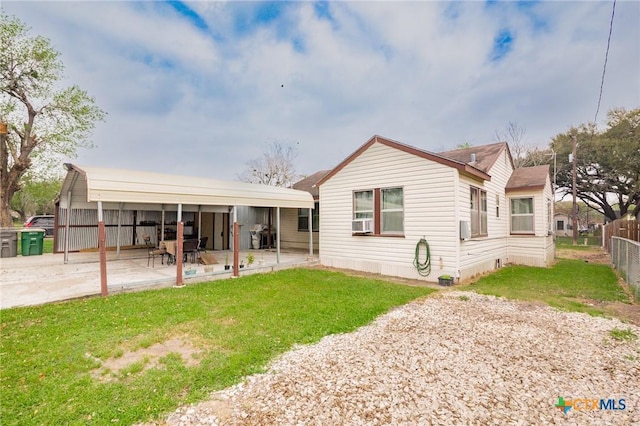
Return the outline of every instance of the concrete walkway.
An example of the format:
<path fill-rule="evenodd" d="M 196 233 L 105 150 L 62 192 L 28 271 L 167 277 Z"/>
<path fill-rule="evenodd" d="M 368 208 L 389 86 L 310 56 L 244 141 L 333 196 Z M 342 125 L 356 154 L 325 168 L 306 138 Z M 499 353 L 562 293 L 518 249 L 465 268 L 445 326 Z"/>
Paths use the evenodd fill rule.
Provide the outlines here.
<path fill-rule="evenodd" d="M 64 254 L 47 254 L 32 256 L 20 256 L 0 259 L 0 309 L 41 304 L 89 296 L 100 295 L 100 275 L 99 254 L 95 253 L 70 253 L 68 263 L 64 264 Z M 161 264 L 158 256 L 155 260 L 155 267 L 147 266 L 147 249 L 138 250 L 123 250 L 118 256 L 116 252 L 107 252 L 107 277 L 109 295 L 119 292 L 174 286 L 176 281 L 176 265 L 171 265 Z M 255 263 L 240 270 L 240 275 L 272 271 L 317 263 L 317 257 L 310 258 L 308 253 L 281 251 L 280 263 L 277 263 L 275 250 L 253 250 L 240 252 L 240 259 L 246 259 L 249 252 L 254 253 Z M 183 283 L 187 285 L 198 282 L 227 278 L 231 278 L 233 272 L 224 270 L 225 257 L 233 258 L 232 252 L 210 251 L 219 263 L 210 266 L 205 269 L 204 265 L 186 262 L 183 266 L 183 272 L 191 268 L 196 270 L 195 275 L 189 276 L 184 275 Z"/>

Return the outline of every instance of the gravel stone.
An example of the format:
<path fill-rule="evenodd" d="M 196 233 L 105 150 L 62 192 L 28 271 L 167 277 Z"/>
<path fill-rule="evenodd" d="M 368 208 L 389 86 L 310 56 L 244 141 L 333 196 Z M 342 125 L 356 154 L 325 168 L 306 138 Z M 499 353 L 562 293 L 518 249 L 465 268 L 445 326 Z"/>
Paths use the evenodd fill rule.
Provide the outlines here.
<path fill-rule="evenodd" d="M 630 329 L 640 337 L 640 328 L 617 320 L 559 311 L 549 307 L 463 292 L 451 291 L 397 308 L 352 333 L 327 336 L 314 345 L 296 347 L 275 360 L 266 373 L 249 377 L 242 383 L 214 394 L 209 401 L 181 408 L 167 418 L 165 424 L 176 426 L 209 425 L 503 425 L 545 424 L 550 425 L 640 425 L 640 339 L 621 341 L 613 340 L 609 333 L 613 328 Z M 575 398 L 626 400 L 626 410 L 569 410 L 566 414 L 554 406 L 560 395 L 569 401 Z"/>

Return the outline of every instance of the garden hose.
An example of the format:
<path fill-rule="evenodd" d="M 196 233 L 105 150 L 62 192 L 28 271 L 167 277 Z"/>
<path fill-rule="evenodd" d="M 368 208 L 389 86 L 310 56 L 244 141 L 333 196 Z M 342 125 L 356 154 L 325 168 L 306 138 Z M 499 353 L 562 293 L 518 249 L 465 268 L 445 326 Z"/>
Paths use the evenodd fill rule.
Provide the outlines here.
<path fill-rule="evenodd" d="M 431 266 L 430 251 L 428 243 L 423 237 L 417 244 L 415 250 L 415 255 L 414 259 L 413 264 L 416 268 L 418 272 L 421 276 L 425 277 L 429 275 L 431 270 Z M 423 263 L 420 259 L 420 250 L 423 245 L 425 253 L 425 258 Z"/>

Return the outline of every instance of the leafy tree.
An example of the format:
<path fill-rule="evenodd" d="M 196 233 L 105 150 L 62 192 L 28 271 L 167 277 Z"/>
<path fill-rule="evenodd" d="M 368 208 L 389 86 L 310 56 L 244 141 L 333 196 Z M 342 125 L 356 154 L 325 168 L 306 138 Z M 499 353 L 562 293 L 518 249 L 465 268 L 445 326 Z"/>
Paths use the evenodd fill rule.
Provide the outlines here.
<path fill-rule="evenodd" d="M 87 139 L 96 122 L 104 119 L 105 113 L 96 106 L 93 98 L 76 86 L 60 89 L 55 87 L 62 77 L 63 65 L 59 58 L 59 53 L 50 46 L 49 40 L 40 36 L 30 37 L 26 26 L 16 18 L 0 13 L 0 100 L 0 122 L 7 123 L 8 133 L 2 135 L 0 146 L 0 226 L 11 226 L 10 205 L 15 193 L 21 189 L 25 173 L 38 167 L 41 172 L 49 171 L 63 157 L 73 156 L 79 146 L 92 146 Z"/>
<path fill-rule="evenodd" d="M 622 108 L 609 111 L 606 130 L 601 130 L 593 123 L 583 124 L 553 138 L 551 148 L 557 152 L 558 169 L 557 174 L 557 183 L 563 195 L 572 194 L 572 164 L 568 160 L 573 147 L 572 137 L 576 136 L 578 145 L 576 159 L 576 168 L 577 172 L 576 187 L 577 197 L 590 207 L 601 213 L 610 221 L 614 220 L 630 212 L 637 218 L 640 213 L 640 108 L 628 111 Z"/>
<path fill-rule="evenodd" d="M 33 178 L 27 174 L 23 180 L 23 184 L 22 189 L 14 194 L 11 205 L 12 209 L 20 214 L 23 221 L 29 216 L 36 214 L 54 214 L 55 204 L 55 200 L 61 189 L 62 184 L 62 180 L 58 178 L 37 179 Z"/>
<path fill-rule="evenodd" d="M 297 156 L 297 153 L 294 147 L 286 147 L 275 140 L 272 144 L 268 145 L 266 152 L 260 157 L 252 160 L 247 163 L 248 167 L 238 178 L 245 182 L 264 184 L 272 186 L 289 187 L 296 181 L 298 176 L 295 170 L 294 161 Z"/>

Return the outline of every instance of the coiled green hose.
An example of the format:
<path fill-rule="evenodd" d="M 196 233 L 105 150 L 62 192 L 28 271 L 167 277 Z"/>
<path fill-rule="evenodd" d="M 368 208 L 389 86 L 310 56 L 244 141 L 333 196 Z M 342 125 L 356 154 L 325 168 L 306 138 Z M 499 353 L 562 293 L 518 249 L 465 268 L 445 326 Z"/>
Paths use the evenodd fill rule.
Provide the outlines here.
<path fill-rule="evenodd" d="M 431 267 L 430 250 L 429 245 L 426 239 L 422 238 L 417 244 L 415 250 L 415 255 L 413 263 L 417 270 L 420 275 L 425 277 L 429 275 L 431 271 Z M 425 256 L 424 262 L 421 262 L 420 257 L 420 250 L 421 246 L 424 246 Z"/>

